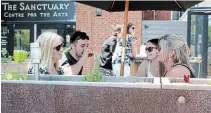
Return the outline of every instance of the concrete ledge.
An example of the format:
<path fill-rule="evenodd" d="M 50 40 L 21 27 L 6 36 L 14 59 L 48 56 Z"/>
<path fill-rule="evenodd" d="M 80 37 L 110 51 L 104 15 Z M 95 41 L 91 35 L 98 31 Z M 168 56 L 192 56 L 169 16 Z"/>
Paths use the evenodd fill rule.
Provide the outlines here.
<path fill-rule="evenodd" d="M 153 83 L 154 79 L 155 78 L 139 77 L 121 77 L 107 76 L 103 76 L 102 78 L 103 82 L 125 82 L 123 83 L 127 82 L 132 83 L 138 82 L 142 82 Z M 82 80 L 83 76 L 84 75 L 77 75 L 69 76 L 53 75 L 40 75 L 40 80 L 49 81 L 76 81 L 80 82 Z M 34 80 L 34 76 L 32 75 L 28 75 L 28 80 Z"/>
<path fill-rule="evenodd" d="M 207 90 L 211 91 L 211 85 L 204 85 L 200 84 L 199 86 L 199 84 L 195 84 L 181 83 L 173 83 L 171 84 L 166 84 L 161 87 L 164 89 L 174 89 L 189 90 Z"/>
<path fill-rule="evenodd" d="M 13 84 L 18 84 L 35 85 L 58 85 L 75 86 L 86 86 L 103 87 L 111 87 L 128 88 L 154 88 L 152 89 L 158 88 L 158 89 L 160 88 L 160 84 L 155 84 L 144 82 L 129 83 L 125 83 L 121 82 L 123 83 L 107 82 L 84 82 L 64 81 L 60 82 L 62 81 L 31 81 L 33 80 L 29 81 L 12 80 L 10 81 L 6 80 L 4 81 L 4 80 L 0 82 L 4 83 Z"/>
<path fill-rule="evenodd" d="M 132 84 L 133 88 L 131 87 L 119 86 L 117 87 L 110 87 L 109 84 L 113 86 L 119 84 L 123 85 L 123 83 L 105 83 L 102 88 L 100 83 L 87 83 L 67 82 L 59 83 L 55 81 L 2 81 L 1 88 L 1 109 L 2 113 L 211 113 L 211 90 L 193 90 L 169 89 L 147 88 L 137 88 L 133 86 L 144 85 L 137 83 L 124 83 L 128 86 Z M 91 86 L 84 86 L 89 85 Z"/>

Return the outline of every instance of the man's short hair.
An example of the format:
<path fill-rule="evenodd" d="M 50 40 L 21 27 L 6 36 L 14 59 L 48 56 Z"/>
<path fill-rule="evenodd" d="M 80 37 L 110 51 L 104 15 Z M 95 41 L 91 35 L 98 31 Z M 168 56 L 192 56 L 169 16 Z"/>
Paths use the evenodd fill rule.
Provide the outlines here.
<path fill-rule="evenodd" d="M 72 43 L 76 41 L 81 39 L 82 40 L 89 40 L 89 35 L 88 37 L 86 33 L 79 30 L 80 31 L 76 31 L 71 35 L 70 39 L 70 43 Z"/>

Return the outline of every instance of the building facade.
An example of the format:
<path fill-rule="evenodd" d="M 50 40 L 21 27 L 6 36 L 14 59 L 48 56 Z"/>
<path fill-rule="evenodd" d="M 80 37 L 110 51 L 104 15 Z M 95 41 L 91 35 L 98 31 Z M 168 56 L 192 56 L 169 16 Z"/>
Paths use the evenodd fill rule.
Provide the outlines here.
<path fill-rule="evenodd" d="M 102 44 L 105 40 L 111 36 L 112 32 L 112 26 L 114 26 L 118 24 L 123 24 L 124 22 L 124 12 L 109 12 L 102 10 L 99 12 L 97 8 L 92 7 L 78 3 L 76 5 L 76 29 L 78 29 L 86 31 L 87 33 L 90 37 L 90 45 L 93 49 L 94 51 L 99 52 Z M 140 47 L 141 37 L 141 30 L 142 12 L 140 11 L 129 11 L 129 15 L 128 22 L 132 22 L 134 24 L 136 33 L 136 36 L 138 40 L 137 47 L 138 48 Z M 93 58 L 92 58 L 87 61 L 87 62 L 84 69 L 84 72 L 90 71 L 93 65 Z M 101 16 L 98 14 L 101 13 Z"/>
<path fill-rule="evenodd" d="M 147 11 L 143 11 L 142 14 L 142 20 L 171 20 L 171 11 L 159 11 L 153 10 L 149 10 Z"/>
<path fill-rule="evenodd" d="M 62 36 L 66 41 L 66 37 L 74 31 L 76 27 L 75 24 L 76 24 L 75 9 L 75 3 L 71 1 L 67 0 L 55 1 L 56 0 L 48 1 L 41 1 L 43 0 L 37 1 L 19 1 L 3 0 L 1 3 L 1 12 L 2 16 L 1 21 L 1 29 L 2 27 L 1 34 L 1 45 L 2 51 L 7 51 L 9 55 L 13 56 L 13 51 L 16 50 L 24 50 L 29 52 L 30 50 L 30 43 L 35 41 L 42 32 L 49 31 L 57 33 Z"/>

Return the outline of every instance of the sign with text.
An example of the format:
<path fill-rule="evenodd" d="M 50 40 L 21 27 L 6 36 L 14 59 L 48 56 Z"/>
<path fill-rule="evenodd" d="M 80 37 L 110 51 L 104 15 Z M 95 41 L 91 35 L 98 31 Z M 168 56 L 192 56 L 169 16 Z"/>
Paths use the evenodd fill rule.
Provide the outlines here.
<path fill-rule="evenodd" d="M 1 4 L 1 12 L 2 22 L 45 22 L 66 21 L 75 21 L 75 3 L 71 1 L 2 1 Z"/>
<path fill-rule="evenodd" d="M 7 50 L 8 37 L 7 39 L 8 36 L 8 33 L 9 31 L 7 27 L 2 27 L 1 30 L 1 50 Z"/>

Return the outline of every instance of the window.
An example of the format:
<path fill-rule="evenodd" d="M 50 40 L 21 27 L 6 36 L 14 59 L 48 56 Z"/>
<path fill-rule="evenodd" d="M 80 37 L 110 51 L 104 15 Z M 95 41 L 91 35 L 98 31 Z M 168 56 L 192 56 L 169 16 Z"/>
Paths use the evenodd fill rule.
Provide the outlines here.
<path fill-rule="evenodd" d="M 185 12 L 176 11 L 172 11 L 171 14 L 171 20 L 179 20 L 180 18 L 184 13 Z"/>

